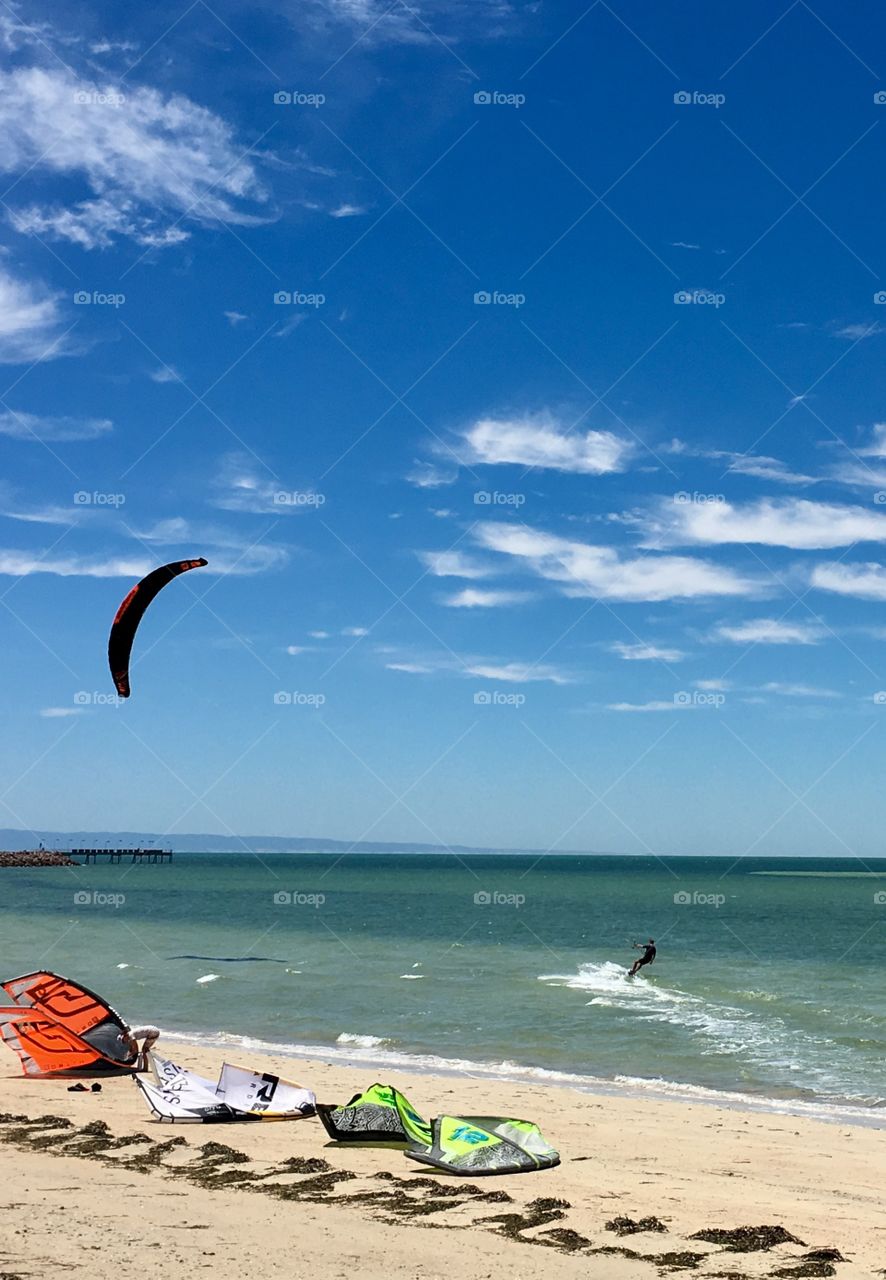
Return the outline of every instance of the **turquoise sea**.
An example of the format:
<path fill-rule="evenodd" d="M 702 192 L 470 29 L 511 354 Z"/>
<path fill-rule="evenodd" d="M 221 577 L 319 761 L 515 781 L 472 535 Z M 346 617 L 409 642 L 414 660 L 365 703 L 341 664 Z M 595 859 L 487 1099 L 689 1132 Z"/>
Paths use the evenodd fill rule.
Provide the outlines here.
<path fill-rule="evenodd" d="M 167 1032 L 217 1042 L 258 1043 L 365 1064 L 370 1076 L 389 1066 L 450 1070 L 748 1103 L 886 1125 L 886 861 L 666 858 L 502 855 L 244 855 L 177 854 L 172 865 L 0 870 L 0 965 L 6 977 L 43 967 L 68 974 L 103 993 L 130 1022 L 155 1021 Z M 630 982 L 631 940 L 653 936 L 659 948 L 655 965 Z"/>

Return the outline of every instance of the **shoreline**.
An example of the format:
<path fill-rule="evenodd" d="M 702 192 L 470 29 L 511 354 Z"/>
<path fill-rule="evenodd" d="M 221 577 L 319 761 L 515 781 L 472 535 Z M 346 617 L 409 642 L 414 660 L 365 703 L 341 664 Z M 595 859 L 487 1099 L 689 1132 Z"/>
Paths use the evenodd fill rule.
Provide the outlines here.
<path fill-rule="evenodd" d="M 163 1029 L 161 1042 L 224 1051 L 235 1051 L 263 1057 L 339 1066 L 357 1071 L 391 1072 L 451 1079 L 460 1078 L 549 1089 L 570 1089 L 593 1098 L 620 1098 L 637 1101 L 661 1101 L 684 1105 L 698 1105 L 758 1115 L 792 1116 L 826 1124 L 838 1124 L 877 1131 L 886 1130 L 886 1105 L 870 1106 L 788 1098 L 726 1090 L 656 1078 L 622 1076 L 611 1078 L 559 1071 L 512 1062 L 487 1063 L 419 1054 L 350 1042 L 332 1045 L 279 1043 L 230 1032 L 180 1032 Z"/>
<path fill-rule="evenodd" d="M 775 1275 L 839 1276 L 839 1280 L 869 1280 L 886 1262 L 886 1217 L 882 1209 L 882 1138 L 869 1129 L 662 1099 L 593 1096 L 573 1088 L 397 1070 L 384 1071 L 423 1116 L 493 1114 L 533 1120 L 562 1156 L 560 1166 L 541 1172 L 474 1179 L 435 1174 L 392 1149 L 331 1144 L 318 1119 L 247 1124 L 164 1124 L 153 1118 L 131 1077 L 104 1077 L 101 1092 L 69 1093 L 70 1078 L 24 1078 L 10 1053 L 0 1058 L 4 1108 L 0 1118 L 0 1172 L 35 1212 L 0 1217 L 2 1271 L 27 1275 L 39 1255 L 42 1270 L 79 1268 L 93 1280 L 143 1276 L 147 1258 L 161 1261 L 166 1280 L 189 1280 L 202 1268 L 224 1275 L 292 1276 L 294 1248 L 301 1269 L 321 1280 L 357 1275 L 366 1280 L 451 1280 L 455 1258 L 462 1280 L 519 1272 L 530 1280 L 649 1280 L 690 1270 L 697 1276 L 758 1280 Z M 321 1102 L 342 1103 L 374 1082 L 371 1070 L 307 1059 L 293 1072 L 294 1057 L 227 1045 L 228 1053 L 167 1034 L 157 1048 L 201 1074 L 214 1077 L 224 1059 L 271 1070 L 315 1091 Z"/>

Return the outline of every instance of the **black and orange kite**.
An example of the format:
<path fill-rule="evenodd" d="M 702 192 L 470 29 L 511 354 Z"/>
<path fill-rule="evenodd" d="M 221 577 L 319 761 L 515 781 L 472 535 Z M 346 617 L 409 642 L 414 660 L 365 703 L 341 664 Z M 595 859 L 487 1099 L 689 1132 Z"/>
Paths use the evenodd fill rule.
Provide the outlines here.
<path fill-rule="evenodd" d="M 12 1004 L 0 1008 L 0 1037 L 20 1058 L 24 1074 L 31 1076 L 59 1073 L 92 1073 L 134 1070 L 137 1059 L 126 1025 L 114 1009 L 98 995 L 71 980 L 48 971 L 29 974 L 0 983 L 0 988 Z"/>
<path fill-rule="evenodd" d="M 135 634 L 146 610 L 160 591 L 177 576 L 190 570 L 208 565 L 208 561 L 202 558 L 169 563 L 152 571 L 133 587 L 121 604 L 114 619 L 109 638 L 108 655 L 111 674 L 119 696 L 127 699 L 130 695 L 129 662 Z"/>

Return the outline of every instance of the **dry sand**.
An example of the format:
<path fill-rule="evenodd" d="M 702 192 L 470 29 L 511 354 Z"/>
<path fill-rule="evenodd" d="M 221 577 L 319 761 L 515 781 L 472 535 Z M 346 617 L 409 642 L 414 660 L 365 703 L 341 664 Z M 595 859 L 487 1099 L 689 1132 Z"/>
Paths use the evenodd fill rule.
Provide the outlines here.
<path fill-rule="evenodd" d="M 226 1279 L 303 1276 L 465 1280 L 511 1276 L 626 1280 L 678 1274 L 677 1265 L 700 1277 L 836 1276 L 849 1280 L 886 1274 L 885 1132 L 686 1103 L 592 1096 L 567 1089 L 385 1072 L 427 1118 L 440 1113 L 506 1114 L 534 1120 L 563 1156 L 560 1168 L 536 1174 L 468 1179 L 435 1174 L 392 1150 L 331 1146 L 319 1121 L 221 1125 L 163 1125 L 153 1119 L 131 1078 L 105 1079 L 101 1094 L 68 1093 L 69 1079 L 25 1080 L 5 1054 L 0 1077 L 0 1279 L 68 1274 L 99 1280 L 144 1277 L 156 1266 L 164 1280 L 182 1280 L 202 1272 Z M 321 1101 L 344 1102 L 374 1081 L 371 1072 L 315 1061 L 240 1053 L 230 1058 L 266 1067 L 314 1089 Z M 779 1226 L 800 1241 L 747 1252 L 692 1238 L 697 1231 Z M 214 1076 L 223 1052 L 175 1043 L 169 1055 L 204 1075 Z M 667 1230 L 618 1235 L 607 1222 L 655 1217 Z M 844 1261 L 807 1255 L 816 1250 L 838 1250 Z M 98 1120 L 110 1131 L 82 1132 Z"/>

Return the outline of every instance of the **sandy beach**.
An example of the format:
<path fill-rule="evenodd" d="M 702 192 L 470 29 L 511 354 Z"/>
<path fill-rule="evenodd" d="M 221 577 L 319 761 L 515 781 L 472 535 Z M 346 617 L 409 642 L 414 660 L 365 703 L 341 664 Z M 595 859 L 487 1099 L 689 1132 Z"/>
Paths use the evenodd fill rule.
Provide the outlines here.
<path fill-rule="evenodd" d="M 23 1079 L 10 1055 L 3 1055 L 0 1167 L 5 1189 L 0 1216 L 0 1272 L 5 1277 L 45 1275 L 64 1268 L 99 1280 L 140 1275 L 156 1264 L 172 1280 L 204 1270 L 223 1276 L 409 1277 L 435 1280 L 457 1274 L 469 1280 L 515 1273 L 536 1276 L 648 1277 L 685 1269 L 704 1276 L 734 1277 L 838 1275 L 849 1280 L 881 1274 L 886 1266 L 886 1214 L 882 1198 L 883 1133 L 875 1130 L 687 1103 L 594 1096 L 567 1089 L 386 1072 L 422 1113 L 506 1114 L 535 1120 L 563 1156 L 560 1167 L 542 1173 L 471 1180 L 430 1173 L 394 1150 L 331 1146 L 319 1121 L 223 1125 L 163 1125 L 153 1119 L 131 1078 L 104 1079 L 101 1093 L 68 1093 L 69 1079 Z M 373 1082 L 366 1069 L 241 1052 L 231 1060 L 258 1062 L 315 1090 L 320 1101 L 343 1102 Z M 223 1061 L 222 1051 L 176 1043 L 166 1051 L 193 1070 L 212 1075 Z M 717 1234 L 762 1227 L 781 1228 L 762 1240 Z"/>

